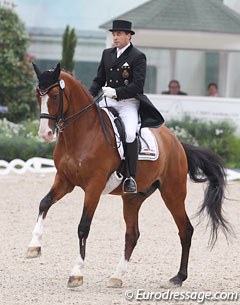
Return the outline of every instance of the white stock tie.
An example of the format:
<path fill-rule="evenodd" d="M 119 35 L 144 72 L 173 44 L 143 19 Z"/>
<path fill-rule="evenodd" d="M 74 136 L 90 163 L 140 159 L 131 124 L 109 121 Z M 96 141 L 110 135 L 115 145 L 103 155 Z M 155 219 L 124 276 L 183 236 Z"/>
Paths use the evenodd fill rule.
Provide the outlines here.
<path fill-rule="evenodd" d="M 118 57 L 122 54 L 122 50 L 121 49 L 117 51 L 117 58 L 120 58 Z"/>

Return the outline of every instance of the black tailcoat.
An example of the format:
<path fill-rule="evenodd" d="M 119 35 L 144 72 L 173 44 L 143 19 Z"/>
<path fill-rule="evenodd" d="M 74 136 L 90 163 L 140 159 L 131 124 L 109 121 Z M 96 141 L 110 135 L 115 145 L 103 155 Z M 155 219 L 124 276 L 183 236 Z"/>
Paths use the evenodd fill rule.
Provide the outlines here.
<path fill-rule="evenodd" d="M 143 92 L 146 74 L 146 55 L 136 48 L 131 44 L 121 55 L 118 59 L 117 56 L 117 52 L 116 48 L 104 49 L 101 60 L 98 68 L 97 75 L 94 79 L 89 90 L 93 96 L 97 96 L 102 87 L 105 85 L 116 89 L 117 99 L 118 100 L 133 98 L 139 99 L 140 103 L 139 113 L 141 118 L 141 127 L 157 127 L 163 124 L 164 120 L 162 116 Z"/>

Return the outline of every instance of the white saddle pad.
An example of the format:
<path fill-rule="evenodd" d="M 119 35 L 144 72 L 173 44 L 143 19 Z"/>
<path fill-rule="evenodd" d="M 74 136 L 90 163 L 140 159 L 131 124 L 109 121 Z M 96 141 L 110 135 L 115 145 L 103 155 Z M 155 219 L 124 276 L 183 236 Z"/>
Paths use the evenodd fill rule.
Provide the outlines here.
<path fill-rule="evenodd" d="M 140 135 L 141 135 L 140 139 L 141 145 L 141 151 L 140 151 L 138 156 L 138 160 L 148 160 L 153 161 L 157 160 L 159 156 L 159 152 L 157 142 L 153 133 L 152 132 L 149 128 L 142 128 L 140 131 Z M 120 158 L 123 160 L 124 158 L 124 152 L 122 142 L 120 141 L 120 137 L 118 131 L 114 122 L 114 115 L 107 109 L 106 108 L 102 108 L 107 114 L 108 115 L 115 133 L 116 141 Z"/>

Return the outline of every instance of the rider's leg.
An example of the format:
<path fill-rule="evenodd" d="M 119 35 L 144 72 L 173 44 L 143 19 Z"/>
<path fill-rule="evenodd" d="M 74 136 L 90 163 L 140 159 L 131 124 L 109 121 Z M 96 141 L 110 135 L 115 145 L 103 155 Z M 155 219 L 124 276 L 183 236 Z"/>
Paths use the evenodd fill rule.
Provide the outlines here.
<path fill-rule="evenodd" d="M 126 143 L 125 154 L 125 156 L 128 168 L 128 175 L 124 181 L 123 188 L 124 193 L 136 193 L 137 191 L 137 185 L 135 179 L 137 169 L 138 155 L 138 142 L 136 137 L 135 140 L 131 143 Z"/>
<path fill-rule="evenodd" d="M 138 122 L 138 115 L 139 101 L 135 99 L 129 99 L 122 102 L 125 104 L 121 108 L 119 112 L 125 126 L 126 137 L 125 150 L 125 155 L 127 167 L 127 176 L 124 182 L 123 187 L 123 191 L 126 193 L 133 193 L 137 192 L 137 186 L 135 180 L 136 172 L 137 168 L 138 154 L 138 143 L 136 137 Z"/>
<path fill-rule="evenodd" d="M 138 156 L 138 144 L 136 139 L 136 135 L 138 126 L 138 111 L 140 103 L 137 99 L 133 98 L 119 101 L 113 100 L 115 99 L 103 98 L 99 104 L 101 107 L 108 106 L 112 106 L 118 111 L 121 118 L 124 123 L 126 136 L 126 141 L 124 149 L 127 167 L 127 175 L 123 185 L 123 189 L 125 193 L 133 193 L 137 192 L 137 186 L 135 180 L 137 166 Z"/>

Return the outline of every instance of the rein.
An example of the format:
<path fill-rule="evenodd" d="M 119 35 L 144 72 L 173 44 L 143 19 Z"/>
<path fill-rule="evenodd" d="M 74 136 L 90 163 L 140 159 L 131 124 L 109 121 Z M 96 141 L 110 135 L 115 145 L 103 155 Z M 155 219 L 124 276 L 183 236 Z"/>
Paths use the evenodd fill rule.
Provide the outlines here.
<path fill-rule="evenodd" d="M 58 111 L 56 115 L 52 115 L 47 113 L 41 113 L 39 118 L 43 118 L 55 121 L 55 125 L 58 131 L 58 132 L 62 132 L 69 126 L 79 118 L 79 116 L 85 112 L 91 107 L 95 104 L 96 105 L 101 124 L 104 135 L 108 144 L 110 144 L 113 148 L 117 148 L 115 146 L 111 144 L 109 131 L 109 127 L 105 120 L 104 121 L 103 115 L 99 106 L 97 102 L 101 100 L 103 96 L 103 92 L 93 99 L 92 103 L 91 103 L 79 111 L 65 118 L 64 116 L 63 109 L 63 94 L 67 99 L 69 102 L 69 99 L 64 90 L 65 86 L 65 82 L 62 79 L 43 90 L 38 87 L 37 88 L 38 93 L 39 91 L 40 96 L 43 96 L 47 94 L 49 90 L 53 88 L 54 87 L 59 86 L 59 106 Z"/>
<path fill-rule="evenodd" d="M 41 90 L 38 86 L 37 89 L 38 93 L 39 92 L 40 96 L 44 96 L 50 89 L 56 86 L 59 86 L 59 95 L 60 99 L 59 100 L 59 104 L 58 113 L 55 115 L 51 115 L 46 113 L 42 113 L 40 114 L 40 118 L 44 118 L 52 120 L 57 122 L 55 124 L 59 132 L 62 132 L 75 121 L 77 120 L 82 113 L 86 112 L 89 108 L 95 104 L 101 99 L 103 94 L 102 94 L 95 99 L 93 99 L 92 103 L 91 103 L 79 111 L 68 117 L 64 118 L 63 107 L 63 93 L 69 102 L 68 97 L 65 92 L 64 90 L 65 86 L 65 84 L 64 80 L 60 80 L 47 88 L 45 90 Z"/>
<path fill-rule="evenodd" d="M 101 110 L 98 104 L 96 104 L 98 113 L 100 120 L 103 132 L 106 140 L 108 144 L 112 146 L 113 148 L 117 148 L 116 146 L 111 143 L 110 138 L 110 127 L 107 123 L 104 118 Z M 103 92 L 100 96 L 100 99 L 103 95 Z M 98 96 L 97 101 L 99 98 Z"/>

